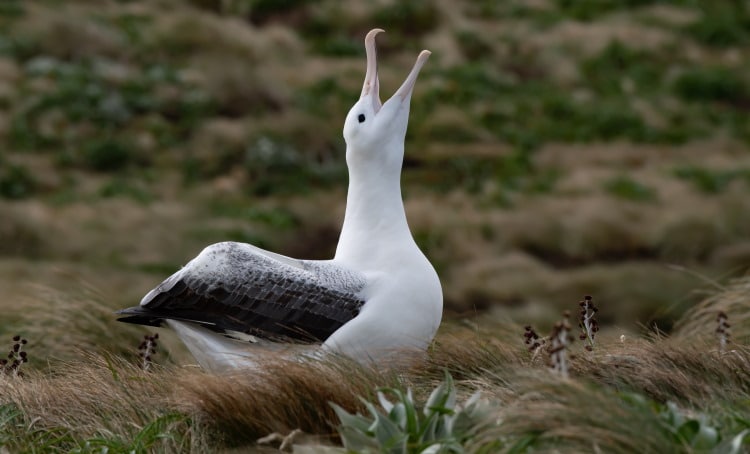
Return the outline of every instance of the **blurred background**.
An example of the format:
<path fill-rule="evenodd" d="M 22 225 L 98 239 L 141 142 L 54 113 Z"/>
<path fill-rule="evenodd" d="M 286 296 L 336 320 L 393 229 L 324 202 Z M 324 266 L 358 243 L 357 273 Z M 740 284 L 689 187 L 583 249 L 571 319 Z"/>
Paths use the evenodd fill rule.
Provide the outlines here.
<path fill-rule="evenodd" d="M 565 0 L 327 1 L 323 0 L 1 0 L 0 5 L 0 308 L 53 307 L 64 293 L 71 300 L 93 293 L 109 310 L 130 305 L 210 243 L 227 240 L 244 241 L 297 258 L 331 258 L 343 217 L 347 179 L 341 130 L 346 113 L 359 96 L 365 68 L 363 37 L 374 26 L 387 30 L 379 39 L 381 97 L 388 98 L 405 78 L 421 48 L 434 52 L 415 85 L 402 186 L 411 229 L 442 278 L 448 315 L 456 317 L 511 317 L 521 322 L 548 323 L 589 293 L 600 308 L 600 322 L 668 329 L 675 318 L 707 292 L 747 272 L 750 262 L 750 11 L 747 1 Z"/>

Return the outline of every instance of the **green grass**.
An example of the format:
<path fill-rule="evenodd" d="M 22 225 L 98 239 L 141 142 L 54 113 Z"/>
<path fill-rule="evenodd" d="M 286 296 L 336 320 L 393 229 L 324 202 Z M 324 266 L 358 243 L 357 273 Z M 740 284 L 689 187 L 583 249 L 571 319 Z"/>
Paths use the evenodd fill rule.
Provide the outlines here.
<path fill-rule="evenodd" d="M 615 196 L 623 199 L 641 202 L 656 200 L 657 196 L 656 192 L 651 188 L 626 176 L 619 176 L 606 182 L 604 186 L 606 191 Z"/>
<path fill-rule="evenodd" d="M 674 170 L 674 175 L 678 178 L 690 182 L 695 188 L 704 193 L 709 194 L 717 194 L 723 192 L 734 180 L 744 180 L 746 184 L 750 184 L 750 170 L 746 169 L 716 170 L 712 170 L 695 166 L 679 167 Z"/>
<path fill-rule="evenodd" d="M 652 5 L 659 2 L 655 0 L 625 0 L 621 1 L 615 0 L 558 0 L 555 2 L 561 13 L 570 18 L 583 21 L 591 21 L 607 14 L 619 11 L 619 10 L 637 8 Z M 678 1 L 672 3 L 683 3 Z"/>
<path fill-rule="evenodd" d="M 732 105 L 740 105 L 747 102 L 750 98 L 750 89 L 739 71 L 721 67 L 707 67 L 690 70 L 680 75 L 674 82 L 674 89 L 676 94 L 687 101 L 696 102 L 714 102 Z"/>
<path fill-rule="evenodd" d="M 631 96 L 623 91 L 623 81 L 627 79 L 633 82 L 639 92 L 646 91 L 652 93 L 658 92 L 662 86 L 662 68 L 664 64 L 656 53 L 633 49 L 617 40 L 611 42 L 597 55 L 581 62 L 581 72 L 587 86 L 592 87 L 600 96 Z"/>
<path fill-rule="evenodd" d="M 0 169 L 0 197 L 11 199 L 19 199 L 29 197 L 33 195 L 37 187 L 37 183 L 28 168 L 21 165 L 5 164 Z"/>
<path fill-rule="evenodd" d="M 702 44 L 717 48 L 724 48 L 746 44 L 750 38 L 748 31 L 748 7 L 745 3 L 721 0 L 713 2 L 703 2 L 697 3 L 702 14 L 699 19 L 685 27 L 684 33 Z"/>

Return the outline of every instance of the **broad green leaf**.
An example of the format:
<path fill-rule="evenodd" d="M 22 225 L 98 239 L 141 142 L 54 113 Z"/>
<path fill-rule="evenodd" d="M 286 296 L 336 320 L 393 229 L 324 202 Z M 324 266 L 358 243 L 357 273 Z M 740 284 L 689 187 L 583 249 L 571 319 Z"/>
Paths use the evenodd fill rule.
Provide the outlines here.
<path fill-rule="evenodd" d="M 405 407 L 403 403 L 399 402 L 399 403 L 394 404 L 392 409 L 388 416 L 389 416 L 389 419 L 398 425 L 402 431 L 406 431 L 406 412 Z"/>
<path fill-rule="evenodd" d="M 436 413 L 432 413 L 423 423 L 422 427 L 419 433 L 419 437 L 418 438 L 420 442 L 432 442 L 436 440 L 436 433 L 438 420 L 438 416 Z"/>
<path fill-rule="evenodd" d="M 423 412 L 427 416 L 434 412 L 442 413 L 451 413 L 455 407 L 456 397 L 456 392 L 453 384 L 453 380 L 449 373 L 446 370 L 444 381 L 436 388 L 432 392 L 425 405 Z"/>
<path fill-rule="evenodd" d="M 691 419 L 680 425 L 677 431 L 678 436 L 684 441 L 689 444 L 690 444 L 700 429 L 700 423 L 696 420 Z"/>
<path fill-rule="evenodd" d="M 378 390 L 377 395 L 378 401 L 385 411 L 386 413 L 390 413 L 392 409 L 394 404 L 389 401 L 385 396 L 383 392 L 379 391 Z"/>
<path fill-rule="evenodd" d="M 741 452 L 745 437 L 750 433 L 750 429 L 745 429 L 734 437 L 731 439 L 730 449 L 726 454 L 738 454 Z"/>
<path fill-rule="evenodd" d="M 395 443 L 399 443 L 402 438 L 405 445 L 406 436 L 397 425 L 386 416 L 377 411 L 371 402 L 366 404 L 366 405 L 371 412 L 375 415 L 375 421 L 371 426 L 376 438 L 382 446 L 391 446 Z"/>
<path fill-rule="evenodd" d="M 519 454 L 527 452 L 531 446 L 532 446 L 539 436 L 538 434 L 530 434 L 524 436 L 520 439 L 512 446 L 506 451 L 509 454 Z"/>
<path fill-rule="evenodd" d="M 702 450 L 714 448 L 719 442 L 720 438 L 717 429 L 705 423 L 700 423 L 698 431 L 691 442 L 692 447 Z"/>
<path fill-rule="evenodd" d="M 407 390 L 405 402 L 405 409 L 406 423 L 405 430 L 410 436 L 411 441 L 416 441 L 417 437 L 418 439 L 419 425 L 418 414 L 414 404 L 413 397 L 411 389 Z"/>
<path fill-rule="evenodd" d="M 376 439 L 364 432 L 350 426 L 340 426 L 338 429 L 343 444 L 346 449 L 351 452 L 363 452 L 369 450 L 375 451 L 375 452 L 379 451 L 380 446 Z"/>
<path fill-rule="evenodd" d="M 363 416 L 351 414 L 336 404 L 330 403 L 341 423 L 345 427 L 350 427 L 363 432 L 368 432 L 371 424 L 371 422 Z"/>

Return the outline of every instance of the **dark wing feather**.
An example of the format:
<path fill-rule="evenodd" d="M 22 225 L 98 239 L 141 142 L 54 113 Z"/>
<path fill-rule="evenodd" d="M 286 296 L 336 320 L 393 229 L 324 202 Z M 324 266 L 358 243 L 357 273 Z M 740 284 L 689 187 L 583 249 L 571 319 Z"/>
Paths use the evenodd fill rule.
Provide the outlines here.
<path fill-rule="evenodd" d="M 154 326 L 160 326 L 164 319 L 169 319 L 194 322 L 218 332 L 236 331 L 267 339 L 301 342 L 322 342 L 344 324 L 356 316 L 365 301 L 358 294 L 365 284 L 364 278 L 357 273 L 346 270 L 330 262 L 294 261 L 279 260 L 251 246 L 237 243 L 219 243 L 208 248 L 181 270 L 168 278 L 148 294 L 138 306 L 118 311 L 120 321 Z"/>

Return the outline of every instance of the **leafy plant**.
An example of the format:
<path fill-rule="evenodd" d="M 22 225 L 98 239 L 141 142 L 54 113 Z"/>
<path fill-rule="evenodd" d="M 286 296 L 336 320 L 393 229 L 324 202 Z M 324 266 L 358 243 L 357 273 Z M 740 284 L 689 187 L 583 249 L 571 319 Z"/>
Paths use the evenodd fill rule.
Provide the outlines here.
<path fill-rule="evenodd" d="M 19 17 L 24 15 L 25 13 L 24 3 L 19 0 L 6 0 L 0 4 L 0 16 L 9 17 Z"/>
<path fill-rule="evenodd" d="M 339 432 L 346 450 L 361 452 L 421 453 L 426 452 L 464 452 L 463 446 L 487 420 L 488 403 L 480 399 L 479 393 L 474 394 L 462 405 L 457 405 L 457 393 L 451 376 L 446 370 L 444 381 L 432 391 L 424 406 L 420 409 L 416 404 L 411 390 L 403 391 L 392 388 L 385 388 L 378 391 L 378 400 L 382 409 L 378 409 L 373 403 L 363 400 L 370 415 L 366 416 L 351 414 L 336 404 L 331 404 L 340 420 Z M 394 401 L 389 400 L 387 395 L 395 397 Z"/>
<path fill-rule="evenodd" d="M 677 441 L 696 449 L 710 449 L 715 447 L 719 443 L 720 439 L 719 432 L 717 428 L 709 424 L 705 417 L 689 417 L 672 402 L 668 402 L 664 405 L 660 406 L 659 413 L 671 430 L 676 440 Z"/>
<path fill-rule="evenodd" d="M 635 8 L 656 3 L 656 0 L 557 0 L 555 3 L 562 12 L 577 20 L 590 21 L 602 15 L 615 11 L 628 8 Z"/>
<path fill-rule="evenodd" d="M 750 38 L 748 31 L 748 9 L 745 3 L 739 2 L 719 0 L 710 2 L 697 2 L 703 13 L 702 17 L 684 28 L 685 33 L 701 43 L 714 47 L 728 47 L 747 43 Z"/>
<path fill-rule="evenodd" d="M 669 401 L 665 403 L 655 402 L 637 393 L 622 393 L 622 399 L 633 405 L 655 413 L 661 422 L 660 427 L 676 445 L 691 452 L 709 452 L 737 454 L 745 451 L 745 440 L 750 431 L 749 421 L 738 419 L 739 424 L 725 425 L 719 425 L 712 421 L 704 414 L 680 408 L 676 403 Z"/>
<path fill-rule="evenodd" d="M 456 40 L 462 52 L 467 58 L 471 60 L 484 58 L 492 54 L 492 47 L 477 33 L 468 29 L 464 29 L 458 31 L 455 35 Z"/>
<path fill-rule="evenodd" d="M 104 183 L 98 190 L 98 195 L 104 198 L 123 197 L 128 197 L 135 201 L 146 204 L 152 201 L 153 195 L 145 188 L 137 184 L 131 179 L 116 177 Z"/>
<path fill-rule="evenodd" d="M 637 87 L 645 89 L 649 88 L 658 89 L 662 71 L 656 60 L 655 56 L 648 52 L 631 49 L 619 41 L 613 40 L 599 54 L 581 63 L 581 72 L 585 79 L 587 86 L 591 86 L 599 93 L 605 95 L 623 95 L 623 79 L 627 78 L 633 81 Z"/>
<path fill-rule="evenodd" d="M 129 145 L 117 140 L 105 140 L 97 141 L 91 143 L 86 146 L 83 151 L 85 164 L 91 169 L 104 172 L 109 171 L 118 171 L 132 163 L 135 159 L 135 155 Z"/>
<path fill-rule="evenodd" d="M 439 17 L 439 11 L 433 3 L 427 0 L 416 0 L 407 2 L 396 2 L 383 6 L 373 13 L 373 23 L 377 23 L 388 24 L 389 28 L 396 30 L 399 34 L 421 35 L 432 30 L 438 25 Z"/>
<path fill-rule="evenodd" d="M 36 182 L 30 171 L 25 167 L 18 165 L 10 165 L 0 172 L 0 196 L 11 199 L 19 199 L 24 198 L 32 194 L 36 187 Z"/>
<path fill-rule="evenodd" d="M 750 183 L 750 170 L 744 169 L 718 170 L 713 170 L 692 166 L 675 168 L 674 174 L 680 179 L 691 182 L 696 188 L 705 193 L 710 194 L 717 194 L 725 190 L 732 181 L 738 178 L 744 179 Z"/>
<path fill-rule="evenodd" d="M 182 444 L 185 433 L 184 428 L 179 427 L 190 423 L 188 416 L 178 413 L 168 413 L 157 418 L 145 425 L 130 440 L 110 435 L 90 438 L 82 442 L 80 448 L 69 451 L 73 453 L 116 452 L 128 453 L 153 452 L 165 440 L 178 446 Z"/>
<path fill-rule="evenodd" d="M 79 148 L 87 142 L 99 143 L 103 134 L 116 140 L 120 137 L 132 137 L 132 131 L 143 126 L 142 118 L 148 118 L 146 124 L 157 122 L 164 126 L 154 135 L 159 143 L 185 138 L 197 122 L 210 112 L 213 107 L 206 94 L 180 78 L 175 68 L 160 64 L 150 65 L 131 72 L 129 67 L 103 60 L 68 62 L 45 56 L 35 56 L 24 65 L 25 79 L 19 90 L 25 101 L 19 110 L 14 108 L 9 137 L 11 144 L 17 147 L 34 149 L 58 147 Z M 49 89 L 41 91 L 34 87 L 42 81 L 49 84 Z"/>
<path fill-rule="evenodd" d="M 650 201 L 656 199 L 656 194 L 653 189 L 626 176 L 619 176 L 606 182 L 604 186 L 605 190 L 615 196 L 624 199 L 635 201 Z"/>
<path fill-rule="evenodd" d="M 264 196 L 280 193 L 291 193 L 304 191 L 313 186 L 324 186 L 342 180 L 345 174 L 343 164 L 339 161 L 327 160 L 320 162 L 304 153 L 296 147 L 283 140 L 267 136 L 261 136 L 246 149 L 244 166 L 249 177 L 249 189 L 253 194 Z"/>
<path fill-rule="evenodd" d="M 711 101 L 725 103 L 731 105 L 741 103 L 750 97 L 750 90 L 738 71 L 723 67 L 704 67 L 686 71 L 675 80 L 674 89 L 677 95 L 688 101 L 704 102 Z"/>

